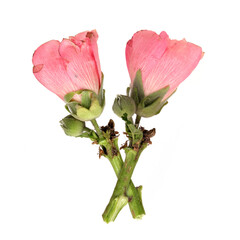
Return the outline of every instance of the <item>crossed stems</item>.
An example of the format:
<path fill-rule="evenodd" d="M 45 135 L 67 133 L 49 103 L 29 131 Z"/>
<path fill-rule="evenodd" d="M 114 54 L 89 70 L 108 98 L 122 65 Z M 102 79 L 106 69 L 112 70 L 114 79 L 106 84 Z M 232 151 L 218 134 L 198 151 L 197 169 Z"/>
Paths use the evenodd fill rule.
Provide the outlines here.
<path fill-rule="evenodd" d="M 102 149 L 102 155 L 108 158 L 118 178 L 118 181 L 111 199 L 108 205 L 103 214 L 103 220 L 108 223 L 111 221 L 114 221 L 118 214 L 124 206 L 128 203 L 130 208 L 131 213 L 134 218 L 141 219 L 144 214 L 145 216 L 145 211 L 142 203 L 141 194 L 142 186 L 136 188 L 131 180 L 132 173 L 136 165 L 138 159 L 142 151 L 148 144 L 143 144 L 137 151 L 133 149 L 126 152 L 126 159 L 124 164 L 121 156 L 118 145 L 118 138 L 108 139 L 105 138 L 103 132 L 99 127 L 96 120 L 91 120 L 92 123 L 99 137 L 99 144 Z M 140 119 L 141 118 L 137 118 L 136 125 L 138 126 Z"/>

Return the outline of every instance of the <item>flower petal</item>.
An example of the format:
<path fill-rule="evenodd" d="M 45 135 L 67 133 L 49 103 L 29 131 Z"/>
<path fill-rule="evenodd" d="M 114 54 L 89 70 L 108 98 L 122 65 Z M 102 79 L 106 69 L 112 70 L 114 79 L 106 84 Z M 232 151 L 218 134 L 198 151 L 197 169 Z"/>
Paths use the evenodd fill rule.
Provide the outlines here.
<path fill-rule="evenodd" d="M 102 74 L 101 70 L 99 57 L 98 50 L 97 39 L 98 41 L 98 35 L 96 30 L 92 30 L 94 31 L 88 32 L 88 35 L 91 41 L 92 49 L 96 64 L 99 77 L 100 81 L 100 86 L 101 84 L 102 78 Z"/>
<path fill-rule="evenodd" d="M 171 40 L 167 49 L 164 53 L 161 59 L 153 69 L 149 75 L 147 81 L 143 82 L 145 94 L 148 95 L 170 84 L 170 89 L 164 98 L 165 99 L 173 93 L 182 81 L 184 81 L 191 73 L 195 68 L 199 62 L 202 56 L 202 48 L 194 44 L 190 43 L 185 40 L 178 41 L 174 40 Z"/>
<path fill-rule="evenodd" d="M 167 47 L 169 39 L 167 33 L 163 32 L 159 35 L 152 31 L 143 30 L 138 32 L 133 35 L 132 39 L 128 41 L 126 48 L 126 57 L 127 65 L 131 80 L 133 83 L 137 70 L 141 69 L 142 73 L 143 83 L 147 79 L 152 69 L 157 63 L 161 58 L 163 54 Z"/>
<path fill-rule="evenodd" d="M 91 30 L 93 31 L 86 31 L 78 34 L 74 37 L 71 37 L 69 38 L 70 40 L 81 48 L 81 47 L 84 42 L 88 42 L 87 43 L 92 46 L 91 47 L 92 53 L 95 59 L 97 69 L 100 81 L 99 83 L 101 84 L 102 76 L 99 57 L 98 52 L 97 39 L 98 41 L 98 34 L 96 30 Z"/>
<path fill-rule="evenodd" d="M 79 89 L 88 89 L 98 93 L 100 86 L 100 81 L 98 71 L 97 71 L 95 59 L 91 49 L 91 46 L 88 41 L 82 42 L 81 46 L 74 44 L 72 40 L 64 39 L 61 43 L 59 48 L 59 52 L 62 58 L 67 62 L 66 67 L 67 72 L 72 81 L 76 85 L 78 85 Z"/>
<path fill-rule="evenodd" d="M 53 40 L 47 42 L 39 47 L 34 53 L 32 61 L 34 66 L 33 68 L 33 72 L 38 81 L 48 89 L 59 96 L 59 97 L 63 99 L 65 94 L 72 91 L 72 84 L 71 80 L 68 75 L 66 69 L 66 62 L 60 57 L 58 49 L 60 44 L 59 41 Z"/>

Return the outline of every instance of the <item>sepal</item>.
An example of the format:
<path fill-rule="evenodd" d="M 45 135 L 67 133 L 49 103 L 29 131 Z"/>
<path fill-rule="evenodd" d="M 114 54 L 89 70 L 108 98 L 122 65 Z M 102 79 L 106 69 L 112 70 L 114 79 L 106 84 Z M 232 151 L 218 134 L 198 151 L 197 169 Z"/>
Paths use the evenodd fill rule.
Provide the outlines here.
<path fill-rule="evenodd" d="M 104 91 L 103 86 L 104 74 L 102 73 L 101 87 L 100 88 L 98 96 L 99 103 L 103 108 L 105 104 L 105 89 Z"/>
<path fill-rule="evenodd" d="M 90 108 L 88 109 L 79 105 L 76 106 L 76 111 L 77 109 L 76 116 L 77 118 L 82 121 L 89 121 L 95 119 L 100 116 L 103 110 L 103 109 L 99 103 L 97 98 L 93 99 L 92 99 Z"/>
<path fill-rule="evenodd" d="M 87 90 L 78 90 L 76 91 L 70 92 L 64 96 L 64 101 L 67 103 L 73 100 L 74 96 L 76 95 L 81 96 L 81 93 L 84 91 L 89 91 Z"/>
<path fill-rule="evenodd" d="M 142 78 L 142 74 L 140 68 L 136 73 L 136 74 L 131 90 L 131 95 L 130 95 L 133 100 L 135 101 L 136 105 L 137 105 L 141 102 L 144 97 L 144 92 Z M 127 92 L 129 91 L 128 89 Z"/>
<path fill-rule="evenodd" d="M 70 114 L 75 118 L 81 121 L 89 121 L 95 119 L 100 116 L 103 110 L 104 104 L 104 90 L 102 90 L 102 96 L 100 97 L 95 93 L 89 90 L 79 90 L 81 91 L 77 91 L 69 93 L 64 97 L 66 103 L 65 107 Z M 74 100 L 77 98 L 79 101 Z"/>
<path fill-rule="evenodd" d="M 142 117 L 151 117 L 159 113 L 163 107 L 164 106 L 168 103 L 167 102 L 166 100 L 163 101 L 164 96 L 165 96 L 169 89 L 169 86 L 166 87 L 161 89 L 143 98 L 137 107 L 137 115 L 141 116 Z"/>
<path fill-rule="evenodd" d="M 127 96 L 130 97 L 130 92 L 131 88 L 129 87 L 127 87 L 126 92 Z"/>

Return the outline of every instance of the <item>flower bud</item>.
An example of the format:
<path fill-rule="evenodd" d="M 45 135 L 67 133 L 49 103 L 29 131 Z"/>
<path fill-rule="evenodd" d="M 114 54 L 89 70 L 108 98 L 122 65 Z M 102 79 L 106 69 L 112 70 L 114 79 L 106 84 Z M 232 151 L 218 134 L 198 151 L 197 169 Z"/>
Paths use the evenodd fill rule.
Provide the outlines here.
<path fill-rule="evenodd" d="M 158 34 L 152 31 L 145 30 L 139 31 L 133 35 L 132 39 L 127 42 L 126 49 L 126 60 L 129 73 L 131 80 L 131 87 L 134 87 L 134 83 L 137 72 L 141 69 L 142 77 L 142 86 L 145 97 L 169 85 L 169 91 L 164 95 L 163 101 L 170 97 L 177 88 L 191 73 L 197 66 L 203 55 L 202 48 L 192 43 L 188 42 L 184 39 L 179 41 L 170 39 L 166 32 L 162 32 Z"/>
<path fill-rule="evenodd" d="M 69 39 L 64 38 L 61 42 L 54 40 L 49 41 L 40 46 L 35 52 L 33 56 L 33 72 L 38 81 L 49 90 L 57 95 L 63 100 L 65 95 L 73 91 L 79 90 L 88 89 L 98 94 L 102 86 L 103 77 L 101 71 L 100 62 L 98 54 L 98 48 L 97 44 L 98 36 L 97 32 L 94 30 L 80 33 L 73 37 L 69 37 Z"/>
<path fill-rule="evenodd" d="M 118 95 L 115 99 L 114 103 L 112 108 L 114 112 L 117 116 L 121 117 L 125 114 L 127 114 L 127 117 L 130 118 L 135 113 L 136 109 L 135 103 L 133 99 L 130 97 L 122 95 Z"/>
<path fill-rule="evenodd" d="M 64 131 L 66 135 L 71 136 L 77 137 L 81 135 L 84 129 L 85 125 L 85 123 L 81 121 L 74 118 L 73 116 L 69 115 L 68 116 L 61 120 L 60 122 L 61 126 Z"/>

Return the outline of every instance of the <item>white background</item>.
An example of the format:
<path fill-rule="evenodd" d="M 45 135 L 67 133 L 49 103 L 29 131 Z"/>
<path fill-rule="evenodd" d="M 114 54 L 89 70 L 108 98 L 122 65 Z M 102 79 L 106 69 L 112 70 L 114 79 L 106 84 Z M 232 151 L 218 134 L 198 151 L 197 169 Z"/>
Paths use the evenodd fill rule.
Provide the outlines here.
<path fill-rule="evenodd" d="M 113 239 L 214 240 L 212 239 L 240 240 L 240 162 L 239 146 L 240 140 L 239 113 L 240 59 L 239 8 L 236 1 L 207 0 L 197 1 L 178 0 L 158 1 L 149 0 L 143 1 L 79 1 L 44 0 L 38 1 L 2 1 L 0 8 L 1 35 L 0 54 L 1 141 L 0 162 L 0 240 L 12 240 Z M 125 61 L 125 44 L 136 31 L 143 29 L 153 30 L 159 33 L 164 29 L 173 40 L 185 38 L 203 48 L 205 56 L 189 78 L 181 85 L 161 114 L 150 119 L 143 119 L 141 124 L 147 128 L 157 127 L 157 134 L 153 139 L 153 143 L 142 155 L 132 179 L 136 185 L 143 184 L 143 201 L 147 214 L 141 221 L 133 220 L 127 205 L 119 215 L 115 222 L 108 225 L 102 221 L 101 215 L 112 193 L 116 180 L 113 170 L 106 159 L 98 159 L 97 146 L 91 144 L 89 140 L 67 137 L 59 126 L 59 120 L 67 114 L 62 101 L 36 81 L 32 73 L 32 55 L 35 49 L 43 43 L 52 39 L 61 39 L 80 32 L 97 28 L 99 35 L 99 51 L 102 69 L 105 75 L 106 107 L 103 114 L 98 120 L 101 125 L 105 125 L 109 118 L 113 118 L 120 133 L 124 130 L 123 123 L 111 112 L 111 105 L 117 93 L 124 93 L 130 82 Z M 119 141 L 125 142 L 123 135 Z"/>

